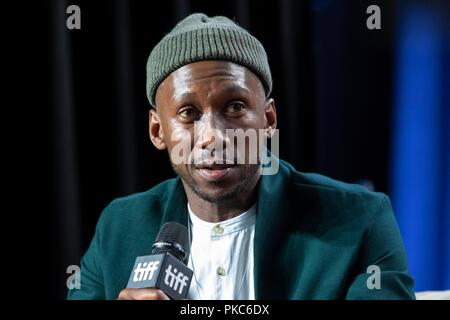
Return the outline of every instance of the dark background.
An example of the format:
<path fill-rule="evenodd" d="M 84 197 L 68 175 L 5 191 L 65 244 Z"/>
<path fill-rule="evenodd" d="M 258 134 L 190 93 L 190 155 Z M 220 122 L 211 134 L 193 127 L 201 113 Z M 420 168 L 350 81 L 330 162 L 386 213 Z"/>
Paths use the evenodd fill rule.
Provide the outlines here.
<path fill-rule="evenodd" d="M 316 172 L 347 182 L 364 182 L 372 184 L 375 190 L 390 194 L 390 165 L 395 82 L 396 26 L 403 7 L 391 1 L 349 1 L 319 0 L 301 1 L 291 0 L 269 1 L 245 0 L 223 1 L 174 0 L 158 1 L 117 0 L 109 1 L 53 0 L 45 3 L 44 37 L 39 46 L 46 58 L 42 64 L 47 72 L 37 83 L 48 94 L 40 124 L 45 133 L 46 141 L 40 149 L 30 141 L 29 150 L 41 165 L 37 169 L 35 192 L 46 192 L 46 196 L 37 198 L 32 207 L 40 207 L 46 214 L 39 223 L 45 224 L 45 239 L 39 242 L 50 281 L 43 284 L 50 298 L 65 298 L 66 267 L 78 263 L 93 235 L 96 222 L 103 208 L 114 198 L 150 188 L 163 180 L 174 176 L 165 153 L 157 151 L 148 138 L 148 113 L 150 106 L 145 95 L 145 69 L 147 57 L 155 44 L 182 18 L 193 12 L 203 12 L 209 15 L 225 15 L 234 19 L 262 42 L 267 51 L 274 81 L 273 97 L 276 102 L 280 135 L 280 157 L 292 163 L 301 172 Z M 382 30 L 369 30 L 366 26 L 366 8 L 373 3 L 380 6 L 382 14 Z M 81 7 L 81 30 L 68 30 L 65 26 L 67 15 L 65 10 L 70 3 Z M 448 10 L 444 1 L 434 1 L 432 5 Z"/>

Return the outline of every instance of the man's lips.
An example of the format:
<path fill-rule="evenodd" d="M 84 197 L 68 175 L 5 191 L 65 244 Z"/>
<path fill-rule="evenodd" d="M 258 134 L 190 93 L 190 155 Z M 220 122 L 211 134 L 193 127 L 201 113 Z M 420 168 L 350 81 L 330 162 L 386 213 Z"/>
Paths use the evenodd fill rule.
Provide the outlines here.
<path fill-rule="evenodd" d="M 209 181 L 218 181 L 231 174 L 238 168 L 235 164 L 197 164 L 199 165 L 194 165 L 195 170 L 199 173 L 200 176 Z"/>
<path fill-rule="evenodd" d="M 232 163 L 225 163 L 221 164 L 215 163 L 207 164 L 209 163 L 200 163 L 202 164 L 197 164 L 193 166 L 197 169 L 202 169 L 217 170 L 227 168 L 235 167 L 236 165 Z"/>

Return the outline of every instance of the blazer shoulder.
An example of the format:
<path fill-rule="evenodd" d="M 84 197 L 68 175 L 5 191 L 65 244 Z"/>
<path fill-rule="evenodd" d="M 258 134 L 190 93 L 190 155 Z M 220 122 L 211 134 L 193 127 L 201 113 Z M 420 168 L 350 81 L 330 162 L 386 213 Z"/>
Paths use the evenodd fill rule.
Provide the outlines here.
<path fill-rule="evenodd" d="M 314 173 L 306 173 L 295 171 L 292 166 L 290 169 L 290 193 L 296 197 L 296 199 L 301 199 L 305 202 L 314 204 L 330 214 L 335 215 L 338 211 L 343 216 L 353 217 L 363 215 L 367 217 L 369 216 L 373 219 L 380 211 L 390 207 L 390 202 L 388 198 L 384 193 L 371 191 L 360 185 L 342 182 L 320 174 Z"/>
<path fill-rule="evenodd" d="M 168 192 L 175 186 L 177 178 L 175 178 L 166 180 L 146 191 L 132 194 L 123 197 L 119 197 L 113 200 L 106 206 L 101 215 L 99 221 L 99 225 L 108 224 L 114 221 L 119 220 L 123 222 L 124 219 L 130 221 L 139 221 L 145 215 L 147 219 L 149 214 L 161 213 L 167 201 Z"/>
<path fill-rule="evenodd" d="M 291 174 L 291 179 L 292 183 L 296 188 L 304 190 L 306 189 L 313 190 L 320 193 L 324 193 L 332 195 L 345 195 L 349 197 L 354 197 L 370 199 L 377 201 L 383 200 L 387 197 L 384 193 L 371 191 L 364 187 L 358 184 L 344 182 L 316 173 L 306 173 L 295 171 Z"/>

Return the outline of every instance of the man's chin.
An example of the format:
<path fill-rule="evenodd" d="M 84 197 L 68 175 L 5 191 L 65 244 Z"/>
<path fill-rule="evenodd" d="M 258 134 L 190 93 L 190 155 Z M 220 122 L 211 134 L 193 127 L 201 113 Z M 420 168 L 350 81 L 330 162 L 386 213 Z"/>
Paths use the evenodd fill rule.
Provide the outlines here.
<path fill-rule="evenodd" d="M 206 179 L 194 171 L 193 171 L 191 176 L 182 170 L 179 170 L 173 165 L 174 170 L 181 178 L 185 186 L 189 187 L 196 195 L 207 202 L 219 204 L 232 202 L 238 198 L 244 193 L 253 191 L 247 189 L 254 187 L 253 181 L 257 181 L 258 177 L 258 172 L 259 166 L 257 165 L 246 169 L 242 167 L 236 167 L 236 173 L 234 169 L 229 175 L 226 175 L 220 179 Z"/>
<path fill-rule="evenodd" d="M 210 183 L 210 185 L 207 189 L 196 185 L 191 186 L 192 189 L 199 197 L 208 202 L 219 204 L 228 202 L 234 200 L 238 195 L 239 191 L 237 187 L 231 188 L 226 188 L 222 187 L 219 183 Z"/>

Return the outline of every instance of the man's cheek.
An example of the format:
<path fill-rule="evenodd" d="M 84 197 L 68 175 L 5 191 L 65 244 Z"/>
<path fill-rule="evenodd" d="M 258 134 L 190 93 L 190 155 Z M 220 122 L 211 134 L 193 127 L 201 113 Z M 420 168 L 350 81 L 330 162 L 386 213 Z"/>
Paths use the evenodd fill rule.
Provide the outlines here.
<path fill-rule="evenodd" d="M 191 151 L 192 140 L 191 135 L 189 131 L 184 129 L 177 129 L 172 131 L 170 138 L 170 143 L 171 147 L 169 151 L 169 155 L 171 162 L 175 165 L 189 164 L 189 162 Z"/>

